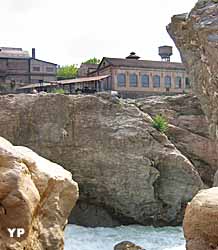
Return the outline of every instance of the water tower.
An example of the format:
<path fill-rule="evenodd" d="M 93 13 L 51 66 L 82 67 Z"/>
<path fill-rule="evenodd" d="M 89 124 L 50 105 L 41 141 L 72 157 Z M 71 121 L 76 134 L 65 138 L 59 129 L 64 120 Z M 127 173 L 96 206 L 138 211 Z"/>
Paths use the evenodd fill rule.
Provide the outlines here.
<path fill-rule="evenodd" d="M 173 53 L 172 50 L 172 46 L 168 46 L 164 45 L 166 46 L 161 46 L 157 49 L 159 49 L 159 54 L 162 60 L 163 61 L 170 62 L 170 55 L 171 57 Z"/>

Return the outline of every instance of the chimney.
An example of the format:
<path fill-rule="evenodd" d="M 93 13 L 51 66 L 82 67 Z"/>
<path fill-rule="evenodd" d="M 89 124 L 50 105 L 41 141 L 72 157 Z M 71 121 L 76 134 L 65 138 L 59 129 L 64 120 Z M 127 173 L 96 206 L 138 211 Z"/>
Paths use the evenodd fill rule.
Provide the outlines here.
<path fill-rule="evenodd" d="M 35 48 L 32 48 L 32 58 L 36 59 L 35 58 Z"/>

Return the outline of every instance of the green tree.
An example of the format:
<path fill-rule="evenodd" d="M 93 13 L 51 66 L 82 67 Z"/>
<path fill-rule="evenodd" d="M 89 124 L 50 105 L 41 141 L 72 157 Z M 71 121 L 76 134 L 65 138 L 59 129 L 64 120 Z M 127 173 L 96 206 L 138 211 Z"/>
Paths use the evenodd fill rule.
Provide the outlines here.
<path fill-rule="evenodd" d="M 96 58 L 95 56 L 94 58 L 90 58 L 90 59 L 82 63 L 87 64 L 99 64 L 101 60 Z"/>
<path fill-rule="evenodd" d="M 160 114 L 161 115 L 156 115 L 153 119 L 152 126 L 162 133 L 165 133 L 167 131 L 168 127 L 168 122 L 165 117 L 164 117 Z"/>
<path fill-rule="evenodd" d="M 58 79 L 67 79 L 74 78 L 76 77 L 78 72 L 78 68 L 77 65 L 73 64 L 74 65 L 69 65 L 61 66 L 59 69 L 58 67 L 57 74 Z"/>

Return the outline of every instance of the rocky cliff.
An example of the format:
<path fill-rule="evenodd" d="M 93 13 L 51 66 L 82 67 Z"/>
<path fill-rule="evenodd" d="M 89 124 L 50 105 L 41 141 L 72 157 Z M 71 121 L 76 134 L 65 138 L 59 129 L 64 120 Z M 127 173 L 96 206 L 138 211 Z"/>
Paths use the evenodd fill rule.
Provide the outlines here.
<path fill-rule="evenodd" d="M 70 96 L 50 94 L 46 95 L 14 95 L 0 97 L 0 130 L 2 135 L 16 144 L 26 145 L 45 157 L 61 164 L 73 174 L 73 178 L 79 183 L 80 191 L 79 203 L 73 213 L 77 223 L 85 225 L 99 226 L 137 223 L 146 225 L 150 224 L 161 225 L 176 225 L 182 222 L 185 206 L 203 185 L 196 162 L 206 162 L 209 170 L 210 163 L 205 155 L 200 155 L 200 150 L 193 151 L 183 140 L 180 144 L 180 131 L 198 136 L 193 129 L 187 129 L 192 123 L 198 126 L 193 117 L 202 120 L 202 126 L 206 122 L 197 103 L 196 114 L 187 110 L 182 118 L 182 113 L 177 117 L 171 106 L 172 119 L 175 123 L 180 122 L 181 126 L 175 137 L 173 132 L 169 132 L 176 142 L 174 145 L 166 135 L 162 134 L 152 127 L 151 109 L 154 105 L 150 99 L 141 103 L 133 103 L 102 94 L 98 96 Z M 206 129 L 198 127 L 199 137 L 208 141 Z M 176 101 L 164 99 L 162 109 L 172 101 L 175 105 Z M 180 98 L 177 107 L 181 106 L 179 103 L 187 103 L 185 97 Z M 156 112 L 160 112 L 158 105 L 157 101 Z M 190 155 L 195 155 L 196 160 L 192 159 Z M 177 149 L 176 144 L 180 145 L 181 150 Z M 185 150 L 189 151 L 185 157 Z M 149 100 L 151 104 L 149 109 Z"/>
<path fill-rule="evenodd" d="M 191 161 L 199 173 L 205 184 L 210 188 L 213 184 L 215 172 L 218 170 L 218 156 L 217 152 L 218 146 L 217 142 L 209 138 L 208 127 L 209 125 L 202 111 L 199 100 L 195 97 L 190 95 L 178 95 L 176 96 L 162 96 L 148 97 L 144 99 L 135 100 L 134 102 L 139 109 L 153 117 L 158 114 L 163 114 L 168 120 L 170 125 L 166 134 L 172 143 Z"/>
<path fill-rule="evenodd" d="M 167 29 L 181 53 L 182 58 L 191 77 L 193 86 L 193 90 L 198 96 L 204 111 L 208 118 L 209 124 L 209 131 L 211 136 L 214 141 L 214 153 L 218 152 L 217 144 L 218 134 L 218 79 L 217 75 L 218 63 L 217 57 L 218 53 L 218 0 L 199 0 L 189 14 L 176 15 L 172 17 L 172 21 Z M 186 250 L 205 250 L 218 249 L 218 231 L 217 224 L 218 202 L 217 198 L 218 192 L 218 187 L 199 192 L 188 206 L 186 210 L 184 221 L 184 230 L 186 241 Z M 211 156 L 211 146 L 204 149 L 210 161 L 215 158 Z M 214 179 L 214 186 L 218 186 L 218 172 L 216 172 Z M 198 144 L 198 139 L 194 143 Z"/>
<path fill-rule="evenodd" d="M 70 212 L 72 208 L 75 204 L 78 197 L 78 185 L 72 179 L 72 175 L 60 166 L 49 161 L 39 156 L 28 148 L 18 146 L 14 146 L 6 140 L 0 137 L 0 226 L 0 249 L 3 250 L 64 250 L 63 234 L 63 230 Z"/>
<path fill-rule="evenodd" d="M 209 120 L 209 128 L 211 137 L 218 139 L 218 78 L 217 74 L 218 62 L 217 58 L 218 56 L 218 37 L 217 33 L 218 29 L 218 4 L 217 0 L 199 0 L 189 14 L 184 14 L 173 16 L 171 24 L 167 28 L 168 31 L 175 43 L 181 54 L 182 59 L 185 64 L 190 76 L 193 87 L 193 90 L 199 98 L 203 109 Z"/>

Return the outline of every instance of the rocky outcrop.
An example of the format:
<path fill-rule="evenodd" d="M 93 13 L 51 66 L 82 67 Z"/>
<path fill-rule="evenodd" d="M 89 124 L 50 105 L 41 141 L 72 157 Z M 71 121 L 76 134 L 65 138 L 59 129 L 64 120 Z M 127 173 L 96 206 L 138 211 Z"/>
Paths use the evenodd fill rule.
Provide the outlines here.
<path fill-rule="evenodd" d="M 181 54 L 182 59 L 185 64 L 190 76 L 194 91 L 200 100 L 203 109 L 209 120 L 209 128 L 210 134 L 213 139 L 218 137 L 218 78 L 217 74 L 218 62 L 218 34 L 217 36 L 218 28 L 218 2 L 215 0 L 199 0 L 189 14 L 185 14 L 173 16 L 171 24 L 167 28 L 168 31 L 175 43 Z"/>
<path fill-rule="evenodd" d="M 158 114 L 161 114 L 166 117 L 169 123 L 169 128 L 166 134 L 172 143 L 191 161 L 199 173 L 203 181 L 208 187 L 212 187 L 215 173 L 218 169 L 218 143 L 209 138 L 208 127 L 209 125 L 201 108 L 199 100 L 195 96 L 189 95 L 179 95 L 177 96 L 153 96 L 142 99 L 134 100 L 129 101 L 136 104 L 143 112 L 148 113 L 152 117 Z"/>
<path fill-rule="evenodd" d="M 14 146 L 6 140 L 0 137 L 0 250 L 45 250 L 64 250 L 63 234 L 63 230 L 70 212 L 78 197 L 78 186 L 72 179 L 71 174 L 60 166 L 45 159 L 39 156 L 28 148 L 18 146 Z"/>
<path fill-rule="evenodd" d="M 218 192 L 218 187 L 200 191 L 194 198 L 191 202 L 187 207 L 185 214 L 184 222 L 183 224 L 184 232 L 186 240 L 186 250 L 205 250 L 218 249 L 218 225 L 217 221 L 218 215 L 218 198 L 217 200 Z"/>
<path fill-rule="evenodd" d="M 47 158 L 60 164 L 71 172 L 75 181 L 79 182 L 80 192 L 80 197 L 77 207 L 73 213 L 77 223 L 92 226 L 93 217 L 101 215 L 102 221 L 100 226 L 137 223 L 146 225 L 150 224 L 161 225 L 176 225 L 181 223 L 186 205 L 203 185 L 201 178 L 193 165 L 171 142 L 166 135 L 160 133 L 152 127 L 150 116 L 139 109 L 136 105 L 128 103 L 109 95 L 89 96 L 70 96 L 50 94 L 51 95 L 13 95 L 0 97 L 0 130 L 2 135 L 14 143 L 25 145 Z M 74 218 L 69 220 L 75 222 Z"/>
<path fill-rule="evenodd" d="M 140 250 L 145 250 L 145 249 L 139 246 L 138 246 L 131 242 L 127 241 L 122 241 L 124 242 L 118 243 L 118 244 L 114 246 L 114 250 L 138 250 L 142 249 Z"/>

